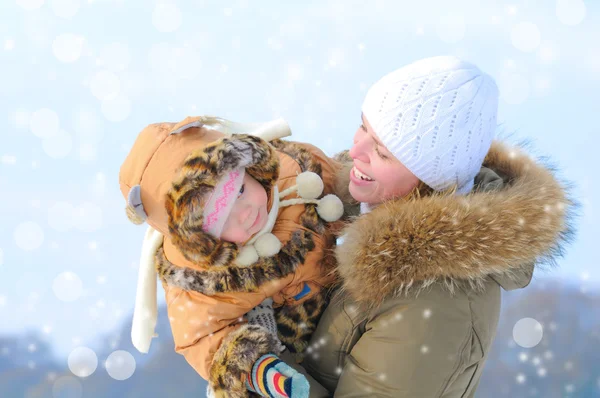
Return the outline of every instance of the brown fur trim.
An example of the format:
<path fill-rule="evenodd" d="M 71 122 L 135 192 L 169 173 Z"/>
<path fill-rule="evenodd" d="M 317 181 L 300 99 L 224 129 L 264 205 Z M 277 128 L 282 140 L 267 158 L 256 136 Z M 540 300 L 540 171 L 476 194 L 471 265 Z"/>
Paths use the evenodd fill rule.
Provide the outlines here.
<path fill-rule="evenodd" d="M 298 363 L 301 362 L 309 343 L 311 337 L 329 301 L 328 293 L 327 289 L 323 289 L 312 297 L 297 305 L 274 308 L 275 317 L 277 325 L 279 339 L 290 351 Z"/>
<path fill-rule="evenodd" d="M 263 326 L 246 324 L 228 335 L 224 340 L 214 356 L 209 373 L 209 383 L 217 397 L 241 398 L 250 396 L 245 384 L 245 375 L 250 373 L 255 362 L 262 356 L 268 353 L 277 353 L 278 342 L 275 337 Z"/>
<path fill-rule="evenodd" d="M 279 176 L 279 160 L 273 147 L 258 137 L 241 134 L 219 140 L 191 153 L 186 160 L 178 176 L 167 195 L 166 208 L 169 220 L 169 228 L 170 238 L 187 260 L 202 266 L 220 266 L 230 264 L 239 253 L 236 244 L 223 241 L 205 233 L 202 229 L 205 200 L 225 173 L 240 167 L 245 167 L 248 173 L 263 185 L 269 195 Z"/>
<path fill-rule="evenodd" d="M 569 218 L 574 206 L 562 185 L 556 180 L 551 171 L 537 163 L 517 148 L 509 148 L 499 142 L 494 142 L 483 164 L 504 177 L 505 183 L 501 189 L 487 192 L 477 188 L 469 195 L 462 196 L 435 194 L 428 197 L 394 200 L 381 204 L 369 213 L 363 215 L 345 229 L 344 243 L 336 249 L 339 276 L 343 279 L 342 288 L 358 301 L 372 307 L 380 304 L 385 297 L 418 291 L 436 282 L 442 282 L 452 291 L 458 283 L 467 283 L 475 289 L 482 288 L 485 277 L 497 275 L 516 277 L 524 274 L 523 269 L 540 260 L 552 260 L 553 256 L 560 253 L 560 246 L 569 236 Z"/>
<path fill-rule="evenodd" d="M 344 205 L 344 218 L 356 216 L 360 215 L 360 203 L 353 198 L 349 191 L 350 175 L 353 165 L 353 161 L 347 150 L 334 155 L 334 159 L 341 163 L 342 167 L 336 172 L 335 179 L 334 194 L 339 197 Z"/>
<path fill-rule="evenodd" d="M 271 141 L 271 144 L 279 151 L 288 155 L 297 162 L 302 172 L 309 171 L 316 173 L 322 178 L 322 165 L 316 161 L 313 155 L 306 149 L 297 143 L 278 139 Z"/>
<path fill-rule="evenodd" d="M 297 162 L 302 172 L 310 171 L 315 173 L 322 177 L 322 165 L 317 161 L 312 153 L 300 144 L 294 142 L 279 140 L 275 140 L 271 143 L 279 151 L 288 155 Z M 304 213 L 301 216 L 299 220 L 302 226 L 318 234 L 323 234 L 325 231 L 325 221 L 319 217 L 317 211 L 316 212 L 317 205 L 313 204 L 306 204 Z"/>
<path fill-rule="evenodd" d="M 304 263 L 306 255 L 315 247 L 311 232 L 296 230 L 290 239 L 275 256 L 260 259 L 255 263 L 247 267 L 232 265 L 206 268 L 206 270 L 198 270 L 174 265 L 165 258 L 162 246 L 156 253 L 156 267 L 161 280 L 171 286 L 175 286 L 184 290 L 199 292 L 208 295 L 224 292 L 255 292 L 263 283 L 283 278 L 296 270 L 298 266 Z"/>

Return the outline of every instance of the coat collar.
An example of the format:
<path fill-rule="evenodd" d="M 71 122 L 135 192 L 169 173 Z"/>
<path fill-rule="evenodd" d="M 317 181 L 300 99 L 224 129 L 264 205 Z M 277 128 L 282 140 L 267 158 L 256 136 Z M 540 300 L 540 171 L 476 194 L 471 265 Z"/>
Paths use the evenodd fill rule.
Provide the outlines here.
<path fill-rule="evenodd" d="M 511 148 L 496 140 L 485 158 L 482 170 L 476 178 L 474 190 L 465 196 L 441 194 L 409 200 L 399 199 L 386 202 L 358 217 L 343 230 L 344 243 L 337 247 L 338 273 L 344 290 L 356 300 L 371 307 L 379 305 L 386 297 L 417 292 L 436 282 L 442 282 L 451 292 L 460 284 L 466 283 L 476 289 L 481 289 L 486 278 L 490 276 L 507 290 L 526 286 L 531 279 L 534 264 L 553 263 L 555 256 L 562 254 L 561 247 L 571 236 L 570 222 L 575 205 L 549 169 L 537 163 L 518 148 Z"/>

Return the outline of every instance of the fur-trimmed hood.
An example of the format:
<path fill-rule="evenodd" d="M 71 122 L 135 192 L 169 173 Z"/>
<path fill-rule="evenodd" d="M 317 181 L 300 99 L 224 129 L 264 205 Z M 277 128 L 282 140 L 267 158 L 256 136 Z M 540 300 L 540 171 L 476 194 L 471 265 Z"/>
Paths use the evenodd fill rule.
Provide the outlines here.
<path fill-rule="evenodd" d="M 414 293 L 436 282 L 444 283 L 450 291 L 463 284 L 474 289 L 481 289 L 486 278 L 491 277 L 507 290 L 523 287 L 529 283 L 535 265 L 553 262 L 555 256 L 562 254 L 561 247 L 571 236 L 570 221 L 574 206 L 566 191 L 550 170 L 535 161 L 518 148 L 511 148 L 497 140 L 491 147 L 484 161 L 482 170 L 476 178 L 474 191 L 465 196 L 442 194 L 408 200 L 400 199 L 386 202 L 355 219 L 343 232 L 343 244 L 337 247 L 338 273 L 342 280 L 342 289 L 360 303 L 373 307 L 379 305 L 386 297 Z M 349 178 L 343 174 L 340 179 Z"/>
<path fill-rule="evenodd" d="M 275 148 L 260 138 L 244 134 L 237 134 L 222 138 L 204 147 L 193 150 L 185 160 L 167 195 L 165 205 L 168 216 L 168 225 L 170 238 L 187 260 L 199 265 L 229 265 L 237 255 L 239 250 L 237 245 L 213 236 L 202 229 L 204 219 L 202 210 L 208 197 L 225 173 L 240 168 L 245 168 L 246 172 L 261 184 L 265 190 L 272 205 L 272 191 L 279 177 L 280 167 Z"/>

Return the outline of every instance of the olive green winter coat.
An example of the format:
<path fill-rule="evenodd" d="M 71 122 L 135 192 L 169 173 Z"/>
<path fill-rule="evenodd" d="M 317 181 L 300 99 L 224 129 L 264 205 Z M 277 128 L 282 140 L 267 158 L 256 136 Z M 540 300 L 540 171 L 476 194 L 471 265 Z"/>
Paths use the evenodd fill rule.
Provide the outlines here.
<path fill-rule="evenodd" d="M 569 221 L 572 205 L 565 190 L 550 171 L 517 149 L 495 142 L 487 156 L 472 193 L 466 196 L 436 195 L 407 201 L 402 199 L 387 202 L 356 218 L 344 231 L 344 242 L 336 249 L 340 287 L 320 321 L 302 365 L 309 375 L 312 397 L 473 397 L 495 336 L 500 311 L 501 291 L 523 288 L 529 284 L 534 268 L 560 253 L 560 245 L 570 236 Z"/>

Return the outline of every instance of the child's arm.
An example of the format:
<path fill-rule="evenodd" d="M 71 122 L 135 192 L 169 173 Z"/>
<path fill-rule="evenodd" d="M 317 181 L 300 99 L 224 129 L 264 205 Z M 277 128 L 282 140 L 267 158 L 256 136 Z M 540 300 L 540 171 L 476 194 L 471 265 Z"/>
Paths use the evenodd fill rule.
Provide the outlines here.
<path fill-rule="evenodd" d="M 254 299 L 242 296 L 222 294 L 209 297 L 201 294 L 167 286 L 167 308 L 175 345 L 175 351 L 184 356 L 187 361 L 212 387 L 215 391 L 224 390 L 237 391 L 241 393 L 246 391 L 244 380 L 251 371 L 254 364 L 261 356 L 278 351 L 279 341 L 264 327 L 247 324 L 243 315 L 253 303 L 261 301 L 262 295 Z"/>
<path fill-rule="evenodd" d="M 278 336 L 281 342 L 288 348 L 296 363 L 300 363 L 307 352 L 309 342 L 328 303 L 328 290 L 322 289 L 312 296 L 299 304 L 285 305 L 274 309 L 275 319 L 279 332 Z"/>
<path fill-rule="evenodd" d="M 258 359 L 253 366 L 251 374 L 248 375 L 247 384 L 248 389 L 264 397 L 278 397 L 285 394 L 289 397 L 308 397 L 309 385 L 307 378 L 296 370 L 285 363 L 278 356 L 286 349 L 282 344 L 276 355 L 272 354 L 267 354 Z M 273 299 L 267 298 L 260 304 L 247 313 L 248 323 L 262 326 L 269 330 L 276 337 L 278 333 L 273 308 Z"/>
<path fill-rule="evenodd" d="M 265 296 L 263 292 L 249 293 L 222 293 L 209 296 L 162 283 L 166 292 L 167 308 L 175 345 L 175 351 L 183 355 L 187 361 L 204 379 L 208 380 L 212 389 L 220 396 L 219 392 L 237 392 L 242 396 L 247 393 L 245 381 L 257 360 L 263 355 L 277 352 L 280 342 L 263 326 L 247 324 L 243 315 L 264 300 Z M 157 254 L 157 264 L 165 256 L 160 248 Z"/>

